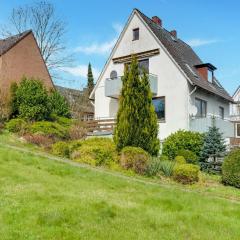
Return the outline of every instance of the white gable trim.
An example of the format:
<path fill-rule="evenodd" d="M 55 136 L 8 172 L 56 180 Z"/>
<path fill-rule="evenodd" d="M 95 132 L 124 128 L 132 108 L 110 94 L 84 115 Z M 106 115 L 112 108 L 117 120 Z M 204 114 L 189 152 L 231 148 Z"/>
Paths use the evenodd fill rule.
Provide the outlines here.
<path fill-rule="evenodd" d="M 110 55 L 104 66 L 102 71 L 99 77 L 98 78 L 98 79 L 94 88 L 89 97 L 91 99 L 93 99 L 93 96 L 96 90 L 97 89 L 100 82 L 100 80 L 105 72 L 105 71 L 109 64 L 119 44 L 123 37 L 125 32 L 133 17 L 136 12 L 136 10 L 133 10 L 129 18 L 128 19 L 128 20 L 117 41 L 113 49 L 112 50 Z"/>
<path fill-rule="evenodd" d="M 240 86 L 239 86 L 234 93 L 232 97 L 233 98 L 235 98 L 240 92 Z"/>
<path fill-rule="evenodd" d="M 101 77 L 102 77 L 114 54 L 124 34 L 134 15 L 136 14 L 145 26 L 149 31 L 156 41 L 161 47 L 169 57 L 176 66 L 187 80 L 188 80 L 191 85 L 195 85 L 193 83 L 185 73 L 179 65 L 168 51 L 161 42 L 156 36 L 147 24 L 143 19 L 136 9 L 134 9 L 129 18 L 126 25 L 125 26 L 118 39 L 103 69 L 92 92 L 91 93 L 89 98 L 93 100 L 93 96 L 100 82 Z"/>

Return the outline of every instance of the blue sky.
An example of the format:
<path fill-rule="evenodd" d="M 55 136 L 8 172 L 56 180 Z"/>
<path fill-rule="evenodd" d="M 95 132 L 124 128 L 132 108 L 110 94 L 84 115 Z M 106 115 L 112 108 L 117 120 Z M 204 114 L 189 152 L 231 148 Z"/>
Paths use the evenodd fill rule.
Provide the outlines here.
<path fill-rule="evenodd" d="M 200 0 L 137 0 L 123 0 L 119 1 L 101 0 L 82 1 L 72 0 L 49 0 L 55 5 L 57 15 L 64 19 L 68 24 L 68 31 L 66 35 L 66 41 L 69 53 L 74 53 L 75 59 L 73 66 L 65 69 L 65 72 L 60 72 L 63 79 L 54 80 L 58 84 L 74 88 L 81 88 L 86 82 L 87 62 L 91 62 L 93 67 L 95 80 L 105 63 L 111 49 L 133 8 L 138 8 L 149 17 L 156 15 L 162 19 L 164 27 L 169 30 L 176 29 L 179 37 L 190 44 L 199 55 L 204 62 L 209 62 L 217 67 L 216 76 L 231 95 L 240 83 L 240 32 L 239 28 L 240 24 L 240 1 L 236 0 Z M 24 4 L 35 2 L 31 0 L 0 0 L 0 24 L 6 22 L 12 8 Z"/>

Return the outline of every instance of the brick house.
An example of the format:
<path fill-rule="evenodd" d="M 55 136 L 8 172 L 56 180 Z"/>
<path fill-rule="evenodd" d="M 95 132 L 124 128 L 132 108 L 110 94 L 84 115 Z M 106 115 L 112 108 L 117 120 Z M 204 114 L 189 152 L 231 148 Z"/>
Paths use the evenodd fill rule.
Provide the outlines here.
<path fill-rule="evenodd" d="M 31 30 L 29 30 L 17 35 L 12 36 L 5 39 L 0 39 L 0 89 L 2 94 L 7 95 L 10 87 L 13 82 L 20 82 L 23 76 L 36 78 L 42 80 L 44 84 L 47 88 L 53 88 L 54 86 L 46 65 L 43 59 L 39 48 L 35 38 Z"/>

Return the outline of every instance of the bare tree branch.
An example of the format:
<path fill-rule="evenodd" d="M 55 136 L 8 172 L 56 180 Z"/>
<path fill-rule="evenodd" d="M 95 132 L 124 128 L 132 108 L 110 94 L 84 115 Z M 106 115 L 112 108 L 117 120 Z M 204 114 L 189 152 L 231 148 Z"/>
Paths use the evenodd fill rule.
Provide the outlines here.
<path fill-rule="evenodd" d="M 0 34 L 5 37 L 20 33 L 30 29 L 32 29 L 45 62 L 51 73 L 57 69 L 71 64 L 73 60 L 73 56 L 71 54 L 70 56 L 65 53 L 66 48 L 64 38 L 66 31 L 66 23 L 55 15 L 55 10 L 54 6 L 50 3 L 46 1 L 40 1 L 31 5 L 21 6 L 13 9 L 7 26 L 1 26 Z"/>

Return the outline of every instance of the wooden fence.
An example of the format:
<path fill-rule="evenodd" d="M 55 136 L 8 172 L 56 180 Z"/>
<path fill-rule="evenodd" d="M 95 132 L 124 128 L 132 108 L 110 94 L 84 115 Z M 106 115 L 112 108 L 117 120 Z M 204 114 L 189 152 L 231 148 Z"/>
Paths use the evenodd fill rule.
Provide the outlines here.
<path fill-rule="evenodd" d="M 89 135 L 100 134 L 112 134 L 115 126 L 116 124 L 116 119 L 96 119 L 94 120 L 84 121 L 84 124 L 86 127 Z"/>

